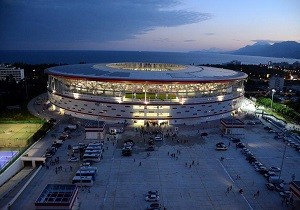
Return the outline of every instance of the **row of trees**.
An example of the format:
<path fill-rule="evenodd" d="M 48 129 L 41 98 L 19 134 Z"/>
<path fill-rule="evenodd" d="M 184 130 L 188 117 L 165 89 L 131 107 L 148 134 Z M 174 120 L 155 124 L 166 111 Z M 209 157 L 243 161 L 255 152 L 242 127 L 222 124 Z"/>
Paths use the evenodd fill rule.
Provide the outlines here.
<path fill-rule="evenodd" d="M 293 109 L 283 104 L 278 103 L 274 102 L 272 104 L 272 100 L 269 98 L 262 97 L 257 99 L 257 103 L 266 107 L 272 108 L 271 107 L 271 105 L 274 111 L 282 115 L 291 119 L 297 123 L 300 123 L 300 114 Z"/>

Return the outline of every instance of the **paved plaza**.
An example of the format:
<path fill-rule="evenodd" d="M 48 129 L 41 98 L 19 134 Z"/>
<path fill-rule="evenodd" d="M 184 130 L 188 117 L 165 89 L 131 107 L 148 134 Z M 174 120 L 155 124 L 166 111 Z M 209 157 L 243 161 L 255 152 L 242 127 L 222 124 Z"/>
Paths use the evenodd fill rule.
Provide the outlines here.
<path fill-rule="evenodd" d="M 150 204 L 144 200 L 145 194 L 150 190 L 158 190 L 160 195 L 159 203 L 167 209 L 288 209 L 277 191 L 268 191 L 265 185 L 267 180 L 260 174 L 245 160 L 245 156 L 226 138 L 221 136 L 218 121 L 207 125 L 179 126 L 177 138 L 168 138 L 156 143 L 156 150 L 150 152 L 145 150 L 150 135 L 142 136 L 134 127 L 127 127 L 123 134 L 118 134 L 115 139 L 107 133 L 105 140 L 103 158 L 100 162 L 93 165 L 98 167 L 98 174 L 92 187 L 80 189 L 77 205 L 78 209 L 145 209 Z M 68 145 L 76 145 L 80 142 L 89 143 L 84 138 L 83 128 L 73 133 L 71 139 L 66 140 L 61 148 L 59 148 L 55 156 L 60 158 L 59 164 L 54 166 L 43 167 L 13 205 L 11 209 L 34 209 L 34 202 L 47 184 L 70 184 L 75 173 L 79 167 L 80 163 L 71 163 L 67 161 Z M 280 168 L 286 143 L 274 139 L 274 133 L 269 133 L 263 129 L 264 125 L 246 125 L 245 134 L 242 140 L 257 158 L 261 162 L 268 167 L 275 166 Z M 286 190 L 293 174 L 300 176 L 299 162 L 300 154 L 292 148 L 287 145 L 281 177 L 286 181 Z M 121 157 L 121 147 L 123 140 L 134 139 L 135 144 L 132 157 Z M 52 133 L 60 133 L 66 125 L 60 124 L 42 140 L 50 144 L 54 139 Z M 221 141 L 228 145 L 229 149 L 225 151 L 215 151 L 215 144 Z M 202 138 L 198 132 L 207 132 L 208 136 Z M 56 174 L 55 170 L 59 166 L 63 169 Z M 233 190 L 226 191 L 231 185 Z M 243 189 L 244 193 L 239 193 L 239 189 Z M 259 190 L 259 196 L 253 196 Z M 170 129 L 174 132 L 174 127 L 168 127 Z M 223 162 L 219 159 L 224 156 Z"/>

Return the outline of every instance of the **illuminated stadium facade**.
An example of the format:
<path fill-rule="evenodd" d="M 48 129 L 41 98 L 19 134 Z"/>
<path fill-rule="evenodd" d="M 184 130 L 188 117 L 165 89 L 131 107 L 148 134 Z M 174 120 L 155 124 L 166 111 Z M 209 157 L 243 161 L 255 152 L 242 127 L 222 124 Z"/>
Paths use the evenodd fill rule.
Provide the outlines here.
<path fill-rule="evenodd" d="M 48 95 L 54 109 L 62 113 L 82 118 L 116 122 L 139 123 L 151 122 L 173 124 L 192 124 L 219 119 L 230 116 L 232 112 L 238 109 L 244 94 L 244 87 L 243 82 L 248 76 L 241 72 L 209 67 L 184 65 L 155 63 L 112 63 L 108 64 L 84 64 L 60 66 L 47 69 L 48 79 Z"/>

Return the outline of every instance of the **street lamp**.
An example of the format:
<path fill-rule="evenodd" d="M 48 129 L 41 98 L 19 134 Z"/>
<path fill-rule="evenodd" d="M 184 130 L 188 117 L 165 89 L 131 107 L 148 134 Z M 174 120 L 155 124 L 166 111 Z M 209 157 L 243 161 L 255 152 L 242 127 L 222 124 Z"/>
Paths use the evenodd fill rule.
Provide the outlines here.
<path fill-rule="evenodd" d="M 100 128 L 99 129 L 100 125 L 100 121 L 99 123 L 100 113 L 100 103 L 95 103 L 96 106 L 98 106 L 98 111 L 97 124 L 97 128 L 98 126 L 97 130 L 98 128 L 97 133 L 97 137 L 99 140 L 100 142 L 100 130 L 99 132 Z"/>
<path fill-rule="evenodd" d="M 273 101 L 274 93 L 277 91 L 274 89 L 272 89 L 272 95 L 271 106 L 271 110 L 273 105 Z"/>
<path fill-rule="evenodd" d="M 279 179 L 280 181 L 281 175 L 281 174 L 283 167 L 284 160 L 287 146 L 285 143 L 285 147 L 284 150 L 281 164 L 280 168 Z"/>

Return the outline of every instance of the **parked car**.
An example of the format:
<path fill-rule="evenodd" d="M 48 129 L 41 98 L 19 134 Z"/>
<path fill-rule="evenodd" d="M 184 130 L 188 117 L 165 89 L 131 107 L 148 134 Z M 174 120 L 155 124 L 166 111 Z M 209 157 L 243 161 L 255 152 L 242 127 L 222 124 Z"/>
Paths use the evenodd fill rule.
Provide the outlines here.
<path fill-rule="evenodd" d="M 241 141 L 240 139 L 231 137 L 230 140 L 231 141 L 234 143 L 237 143 Z"/>
<path fill-rule="evenodd" d="M 205 132 L 204 132 L 199 135 L 203 136 L 207 136 L 209 134 Z"/>
<path fill-rule="evenodd" d="M 279 192 L 280 192 L 284 191 L 284 187 L 283 183 L 279 184 L 274 184 L 275 186 L 275 190 Z"/>
<path fill-rule="evenodd" d="M 263 175 L 267 178 L 269 178 L 271 176 L 276 176 L 275 172 L 271 171 L 269 171 Z"/>
<path fill-rule="evenodd" d="M 92 164 L 92 162 L 90 161 L 85 161 L 80 165 L 83 166 L 91 166 Z"/>
<path fill-rule="evenodd" d="M 227 149 L 226 145 L 222 142 L 220 142 L 216 144 L 216 150 L 227 150 Z"/>
<path fill-rule="evenodd" d="M 270 183 L 267 183 L 266 186 L 270 191 L 273 191 L 275 188 L 274 184 Z"/>
<path fill-rule="evenodd" d="M 260 166 L 255 166 L 255 171 L 259 172 L 263 171 L 264 173 L 263 174 L 268 172 L 267 168 L 263 166 L 258 167 Z"/>
<path fill-rule="evenodd" d="M 154 194 L 149 194 L 145 196 L 145 200 L 149 202 L 157 202 L 159 200 L 159 196 Z"/>
<path fill-rule="evenodd" d="M 279 193 L 281 197 L 285 198 L 289 198 L 291 195 L 291 191 L 283 191 Z"/>
<path fill-rule="evenodd" d="M 237 148 L 242 148 L 246 147 L 244 143 L 238 142 L 236 145 Z"/>
<path fill-rule="evenodd" d="M 148 191 L 147 195 L 155 195 L 159 196 L 159 192 L 157 190 L 155 191 Z"/>
<path fill-rule="evenodd" d="M 160 136 L 155 136 L 154 140 L 155 138 L 155 141 L 162 141 L 164 139 Z"/>
<path fill-rule="evenodd" d="M 242 154 L 248 154 L 246 153 L 250 152 L 250 150 L 246 148 L 243 148 L 241 151 Z"/>
<path fill-rule="evenodd" d="M 279 172 L 282 170 L 278 167 L 275 167 L 273 166 L 269 168 L 269 171 L 275 172 Z"/>
<path fill-rule="evenodd" d="M 263 175 L 266 173 L 268 173 L 268 169 L 262 169 L 258 172 Z"/>
<path fill-rule="evenodd" d="M 217 150 L 224 151 L 228 149 L 225 145 L 219 145 L 221 146 L 217 146 L 216 149 Z"/>
<path fill-rule="evenodd" d="M 80 159 L 76 157 L 72 157 L 67 160 L 70 162 L 78 162 L 79 160 Z"/>
<path fill-rule="evenodd" d="M 147 208 L 147 210 L 157 210 L 161 209 L 161 205 L 158 203 L 151 203 Z"/>

